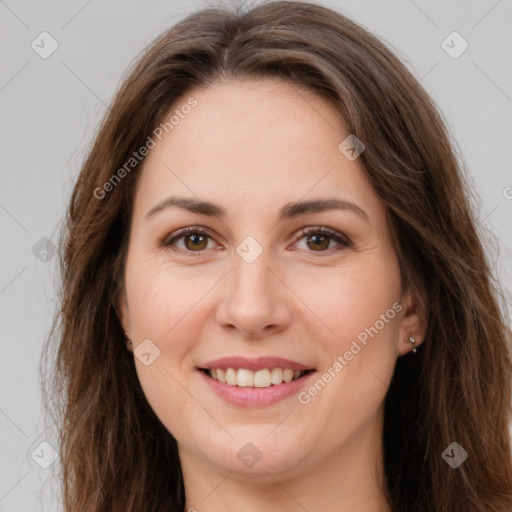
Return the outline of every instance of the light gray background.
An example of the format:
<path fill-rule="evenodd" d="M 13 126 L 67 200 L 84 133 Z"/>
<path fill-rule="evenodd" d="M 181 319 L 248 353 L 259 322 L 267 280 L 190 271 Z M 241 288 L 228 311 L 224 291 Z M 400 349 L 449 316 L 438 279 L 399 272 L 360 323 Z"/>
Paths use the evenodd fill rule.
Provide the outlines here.
<path fill-rule="evenodd" d="M 50 477 L 58 472 L 58 462 L 43 470 L 31 456 L 35 449 L 41 461 L 50 456 L 44 441 L 56 445 L 51 432 L 45 432 L 41 414 L 38 367 L 43 344 L 49 328 L 55 304 L 56 256 L 44 263 L 31 250 L 43 236 L 57 244 L 57 228 L 63 216 L 72 186 L 91 138 L 128 65 L 150 40 L 196 7 L 206 6 L 208 2 L 162 1 L 30 1 L 0 0 L 0 37 L 1 59 L 0 79 L 1 159 L 0 204 L 1 250 L 0 299 L 2 357 L 0 361 L 0 511 L 60 511 L 58 500 L 51 493 Z M 478 214 L 482 226 L 493 231 L 499 242 L 499 255 L 490 244 L 491 260 L 497 276 L 506 290 L 511 290 L 512 232 L 510 225 L 512 206 L 511 140 L 512 130 L 512 78 L 510 53 L 512 48 L 512 4 L 511 0 L 448 1 L 405 0 L 393 1 L 325 1 L 324 4 L 352 17 L 393 46 L 442 109 L 482 200 Z M 458 59 L 453 59 L 441 48 L 441 43 L 452 31 L 458 31 L 470 46 Z M 31 42 L 43 31 L 48 31 L 60 46 L 46 61 L 31 48 Z"/>

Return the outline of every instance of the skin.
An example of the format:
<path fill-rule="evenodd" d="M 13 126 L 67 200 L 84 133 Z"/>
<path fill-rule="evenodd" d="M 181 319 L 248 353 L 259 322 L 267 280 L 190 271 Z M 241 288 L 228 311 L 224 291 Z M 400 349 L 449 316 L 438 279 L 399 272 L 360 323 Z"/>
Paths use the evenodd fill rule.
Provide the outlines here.
<path fill-rule="evenodd" d="M 390 511 L 383 494 L 382 463 L 383 402 L 398 358 L 414 348 L 404 337 L 414 336 L 419 346 L 425 335 L 425 320 L 414 295 L 406 290 L 402 296 L 399 268 L 382 204 L 363 179 L 359 161 L 349 161 L 337 147 L 349 134 L 333 107 L 322 98 L 278 80 L 227 81 L 192 91 L 176 104 L 180 106 L 193 96 L 199 104 L 149 152 L 136 190 L 125 274 L 125 293 L 119 300 L 121 322 L 135 349 L 144 339 L 150 339 L 161 353 L 148 367 L 133 355 L 140 383 L 153 410 L 178 443 L 186 490 L 187 510 L 212 511 L 310 510 L 363 512 Z M 396 301 L 403 307 L 306 406 L 293 395 L 271 405 L 252 407 L 234 406 L 212 392 L 195 367 L 222 356 L 256 357 L 270 355 L 291 359 L 318 370 L 317 378 L 351 347 L 352 340 L 389 310 Z M 335 210 L 309 213 L 278 222 L 278 210 L 288 202 L 334 197 L 355 203 L 368 214 L 368 222 L 349 211 Z M 211 217 L 172 206 L 145 219 L 151 209 L 172 194 L 210 201 L 225 207 L 226 218 Z M 162 243 L 171 234 L 187 226 L 201 227 L 211 234 L 198 249 L 183 236 L 173 244 L 178 253 Z M 318 247 L 299 232 L 300 228 L 326 226 L 350 239 L 348 247 L 328 237 Z M 235 250 L 247 236 L 252 236 L 264 250 L 254 262 L 248 264 Z M 236 454 L 249 441 L 263 454 L 251 469 L 242 464 Z"/>

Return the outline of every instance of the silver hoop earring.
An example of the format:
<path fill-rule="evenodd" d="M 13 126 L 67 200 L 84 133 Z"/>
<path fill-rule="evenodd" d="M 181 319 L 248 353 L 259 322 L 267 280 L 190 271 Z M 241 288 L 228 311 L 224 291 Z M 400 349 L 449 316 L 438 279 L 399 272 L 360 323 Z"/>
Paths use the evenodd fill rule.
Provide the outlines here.
<path fill-rule="evenodd" d="M 409 336 L 404 339 L 412 344 L 415 344 L 416 342 L 415 338 L 411 336 Z M 413 348 L 412 352 L 416 353 L 417 351 L 416 347 L 414 348 Z"/>

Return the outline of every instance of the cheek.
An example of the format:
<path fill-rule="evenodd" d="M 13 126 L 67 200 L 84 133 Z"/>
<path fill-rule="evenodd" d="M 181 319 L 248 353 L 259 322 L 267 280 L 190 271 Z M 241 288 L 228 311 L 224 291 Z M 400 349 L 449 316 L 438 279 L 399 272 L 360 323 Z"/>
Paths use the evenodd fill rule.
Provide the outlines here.
<path fill-rule="evenodd" d="M 367 260 L 368 264 L 348 265 L 335 269 L 327 275 L 319 272 L 315 280 L 315 287 L 302 287 L 301 296 L 308 297 L 308 305 L 329 329 L 327 336 L 316 336 L 316 343 L 324 354 L 324 365 L 317 381 L 301 395 L 301 404 L 311 412 L 311 416 L 325 435 L 325 451 L 329 452 L 329 440 L 337 439 L 341 442 L 371 422 L 384 399 L 393 374 L 396 357 L 396 344 L 401 306 L 399 302 L 400 296 L 400 281 L 398 265 L 392 261 Z M 310 295 L 305 295 L 308 288 Z"/>
<path fill-rule="evenodd" d="M 187 437 L 187 426 L 193 423 L 199 425 L 204 419 L 197 406 L 184 389 L 191 388 L 188 358 L 201 337 L 202 322 L 197 318 L 201 313 L 199 302 L 212 286 L 214 277 L 196 272 L 194 277 L 190 270 L 174 268 L 165 263 L 150 261 L 134 257 L 126 266 L 126 282 L 135 349 L 142 340 L 149 339 L 159 348 L 160 354 L 147 366 L 135 357 L 135 366 L 139 381 L 149 404 L 162 423 L 177 438 Z M 174 411 L 180 411 L 179 416 Z"/>
<path fill-rule="evenodd" d="M 132 264 L 127 266 L 126 280 L 130 311 L 130 317 L 134 331 L 141 337 L 154 338 L 160 344 L 166 344 L 168 339 L 173 338 L 173 334 L 183 326 L 189 316 L 198 313 L 196 307 L 207 292 L 216 282 L 215 276 L 203 273 L 198 273 L 197 269 L 175 268 L 164 262 L 139 260 L 138 264 L 134 257 Z"/>
<path fill-rule="evenodd" d="M 301 279 L 296 282 L 294 289 L 321 323 L 321 330 L 327 335 L 320 338 L 326 340 L 325 347 L 332 357 L 349 349 L 351 341 L 359 337 L 364 340 L 365 333 L 369 336 L 367 330 L 376 324 L 381 338 L 390 336 L 396 322 L 397 313 L 392 304 L 400 300 L 400 277 L 398 265 L 394 259 L 368 258 L 342 264 L 334 268 L 317 268 L 301 274 Z M 376 339 L 375 332 L 371 330 Z"/>

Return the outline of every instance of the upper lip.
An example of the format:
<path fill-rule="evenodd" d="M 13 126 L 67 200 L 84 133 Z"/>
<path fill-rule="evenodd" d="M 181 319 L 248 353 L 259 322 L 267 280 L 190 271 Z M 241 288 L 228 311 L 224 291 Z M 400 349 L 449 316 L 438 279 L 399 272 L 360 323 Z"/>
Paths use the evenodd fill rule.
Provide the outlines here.
<path fill-rule="evenodd" d="M 252 370 L 254 371 L 267 368 L 267 369 L 276 368 L 299 370 L 309 370 L 314 369 L 310 366 L 307 366 L 292 360 L 271 356 L 265 356 L 257 358 L 250 358 L 234 356 L 230 356 L 217 359 L 210 361 L 199 367 L 201 369 L 233 368 L 240 369 L 240 368 Z"/>

